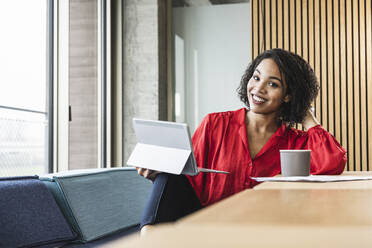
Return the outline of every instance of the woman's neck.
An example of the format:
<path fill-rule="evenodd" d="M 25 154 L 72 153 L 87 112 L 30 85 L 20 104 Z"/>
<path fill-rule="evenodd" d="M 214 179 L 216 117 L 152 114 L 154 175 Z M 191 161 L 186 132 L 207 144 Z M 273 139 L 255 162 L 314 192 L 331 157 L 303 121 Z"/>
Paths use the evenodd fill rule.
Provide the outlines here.
<path fill-rule="evenodd" d="M 278 124 L 276 113 L 271 114 L 267 115 L 262 114 L 258 114 L 248 110 L 246 116 L 246 121 L 247 129 L 258 133 L 273 133 L 277 130 L 279 125 Z"/>

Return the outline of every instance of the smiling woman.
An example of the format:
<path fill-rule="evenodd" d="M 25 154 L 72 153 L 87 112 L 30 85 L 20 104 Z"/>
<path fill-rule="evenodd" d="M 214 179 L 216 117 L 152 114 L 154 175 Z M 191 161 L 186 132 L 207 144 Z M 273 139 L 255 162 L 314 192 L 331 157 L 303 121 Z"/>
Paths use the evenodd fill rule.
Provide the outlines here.
<path fill-rule="evenodd" d="M 192 137 L 193 148 L 198 167 L 231 172 L 227 175 L 207 173 L 187 177 L 164 174 L 157 174 L 147 170 L 139 169 L 137 173 L 154 180 L 153 192 L 143 219 L 142 226 L 176 219 L 202 207 L 210 205 L 242 190 L 252 188 L 259 183 L 251 177 L 270 177 L 281 173 L 279 150 L 290 149 L 311 150 L 311 174 L 339 174 L 343 172 L 346 161 L 346 151 L 333 136 L 323 129 L 311 111 L 309 106 L 318 93 L 318 82 L 311 67 L 299 56 L 281 49 L 274 49 L 265 52 L 254 59 L 244 74 L 238 91 L 240 99 L 249 107 L 238 110 L 208 114 L 203 120 Z M 298 130 L 292 127 L 294 123 L 302 123 L 306 131 Z"/>

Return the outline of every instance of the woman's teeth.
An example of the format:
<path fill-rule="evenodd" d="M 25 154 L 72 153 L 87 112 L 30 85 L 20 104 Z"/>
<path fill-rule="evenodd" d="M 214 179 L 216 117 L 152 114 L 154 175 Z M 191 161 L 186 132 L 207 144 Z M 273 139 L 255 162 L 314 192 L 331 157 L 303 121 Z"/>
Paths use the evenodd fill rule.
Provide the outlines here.
<path fill-rule="evenodd" d="M 263 102 L 266 100 L 255 95 L 252 96 L 252 97 L 255 101 L 259 102 Z"/>

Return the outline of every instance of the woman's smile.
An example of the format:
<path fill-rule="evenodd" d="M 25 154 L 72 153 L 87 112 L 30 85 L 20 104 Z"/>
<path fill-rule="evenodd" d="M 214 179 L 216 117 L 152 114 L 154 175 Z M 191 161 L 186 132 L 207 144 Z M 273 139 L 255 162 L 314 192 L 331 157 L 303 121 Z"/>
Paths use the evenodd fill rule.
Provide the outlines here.
<path fill-rule="evenodd" d="M 252 103 L 258 105 L 260 105 L 266 102 L 267 100 L 257 95 L 253 94 L 251 94 L 252 98 Z"/>

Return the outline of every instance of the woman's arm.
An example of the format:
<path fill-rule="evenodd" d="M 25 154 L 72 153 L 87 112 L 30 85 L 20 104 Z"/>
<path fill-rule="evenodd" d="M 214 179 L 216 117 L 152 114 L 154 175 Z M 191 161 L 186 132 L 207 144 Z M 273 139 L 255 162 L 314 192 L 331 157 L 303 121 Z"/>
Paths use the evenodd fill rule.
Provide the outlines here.
<path fill-rule="evenodd" d="M 332 135 L 323 128 L 321 127 L 319 122 L 316 118 L 311 110 L 309 110 L 303 122 L 303 125 L 307 132 L 307 148 L 312 151 L 311 156 L 311 174 L 341 174 L 343 171 L 347 160 L 346 155 L 346 151 Z"/>
<path fill-rule="evenodd" d="M 198 167 L 207 168 L 207 159 L 209 151 L 209 143 L 210 127 L 209 129 L 210 121 L 210 117 L 208 114 L 202 121 L 196 130 L 192 138 L 193 150 L 194 154 Z M 209 177 L 208 173 L 201 173 L 196 176 L 187 176 L 187 177 L 200 201 L 204 206 L 209 196 L 209 190 L 205 188 L 206 182 L 206 178 Z"/>

